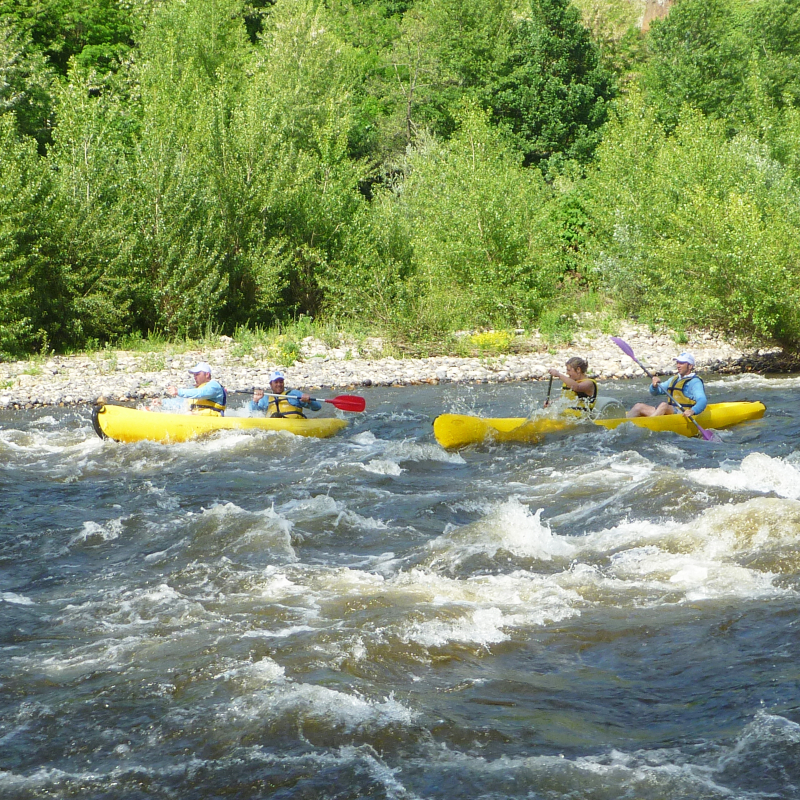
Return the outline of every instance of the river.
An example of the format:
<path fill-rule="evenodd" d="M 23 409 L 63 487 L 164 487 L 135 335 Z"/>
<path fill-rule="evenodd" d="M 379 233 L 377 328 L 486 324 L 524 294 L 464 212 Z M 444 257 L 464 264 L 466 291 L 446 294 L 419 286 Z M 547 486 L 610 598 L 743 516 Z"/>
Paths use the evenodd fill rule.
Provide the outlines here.
<path fill-rule="evenodd" d="M 443 410 L 516 417 L 544 399 L 544 383 L 366 389 L 367 411 L 343 433 L 325 441 L 272 433 L 228 433 L 188 444 L 120 444 L 96 438 L 87 406 L 0 413 L 0 797 L 99 800 L 166 798 L 373 798 L 579 800 L 800 797 L 800 443 L 799 376 L 709 377 L 712 400 L 759 399 L 768 405 L 765 418 L 721 432 L 719 443 L 626 427 L 555 437 L 537 446 L 485 445 L 450 454 L 436 444 L 430 423 Z M 647 397 L 645 379 L 608 383 L 601 390 L 628 405 Z"/>

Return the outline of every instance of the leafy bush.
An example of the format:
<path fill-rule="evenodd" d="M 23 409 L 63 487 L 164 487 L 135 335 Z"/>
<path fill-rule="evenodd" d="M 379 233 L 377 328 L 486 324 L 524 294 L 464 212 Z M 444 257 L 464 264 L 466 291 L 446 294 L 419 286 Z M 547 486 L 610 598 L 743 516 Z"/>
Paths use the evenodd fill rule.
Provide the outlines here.
<path fill-rule="evenodd" d="M 607 132 L 592 179 L 593 213 L 598 225 L 595 256 L 607 285 L 627 312 L 680 328 L 691 324 L 774 339 L 793 344 L 800 342 L 800 244 L 793 232 L 800 223 L 797 188 L 763 145 L 744 135 L 728 142 L 722 125 L 686 108 L 673 135 L 665 135 L 651 112 L 634 103 L 629 113 Z"/>

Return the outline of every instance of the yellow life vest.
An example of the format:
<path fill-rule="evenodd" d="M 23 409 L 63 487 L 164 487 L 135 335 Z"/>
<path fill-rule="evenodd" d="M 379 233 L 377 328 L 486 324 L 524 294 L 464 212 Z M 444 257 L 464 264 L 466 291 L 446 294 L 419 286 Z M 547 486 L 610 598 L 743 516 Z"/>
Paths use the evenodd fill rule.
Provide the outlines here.
<path fill-rule="evenodd" d="M 561 396 L 569 401 L 576 401 L 569 407 L 575 410 L 584 411 L 591 411 L 594 407 L 597 398 L 598 388 L 596 380 L 584 377 L 585 380 L 589 380 L 592 384 L 592 393 L 590 394 L 583 392 L 576 392 L 570 388 L 565 384 L 562 385 Z"/>
<path fill-rule="evenodd" d="M 684 394 L 683 390 L 688 382 L 696 379 L 702 383 L 702 379 L 693 374 L 674 381 L 674 383 L 668 383 L 666 387 L 667 393 L 682 409 L 692 408 L 696 404 L 696 400 L 693 399 Z"/>
<path fill-rule="evenodd" d="M 221 405 L 209 399 L 196 398 L 192 400 L 190 408 L 191 413 L 196 415 L 213 416 L 224 416 L 226 405 Z"/>
<path fill-rule="evenodd" d="M 302 409 L 290 403 L 286 395 L 289 390 L 285 390 L 284 395 L 278 396 L 270 397 L 269 402 L 269 417 L 274 418 L 296 417 L 305 418 Z"/>

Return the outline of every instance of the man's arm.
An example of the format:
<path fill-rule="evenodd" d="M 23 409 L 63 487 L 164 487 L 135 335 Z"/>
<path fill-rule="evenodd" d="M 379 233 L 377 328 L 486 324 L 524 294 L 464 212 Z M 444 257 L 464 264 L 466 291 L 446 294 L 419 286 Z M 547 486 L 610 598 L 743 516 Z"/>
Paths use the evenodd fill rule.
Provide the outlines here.
<path fill-rule="evenodd" d="M 213 391 L 209 391 L 208 384 L 204 384 L 203 386 L 194 388 L 178 388 L 178 396 L 180 397 L 192 399 L 209 399 L 213 397 L 214 393 Z"/>
<path fill-rule="evenodd" d="M 304 394 L 301 390 L 293 389 L 286 393 L 290 403 L 297 407 L 304 408 L 308 408 L 314 411 L 318 411 L 321 410 L 322 406 L 317 400 L 309 398 L 308 402 L 305 402 L 301 399 Z"/>
<path fill-rule="evenodd" d="M 224 392 L 220 384 L 214 381 L 210 381 L 197 388 L 178 389 L 178 396 L 190 399 L 208 399 L 221 404 L 223 403 Z"/>

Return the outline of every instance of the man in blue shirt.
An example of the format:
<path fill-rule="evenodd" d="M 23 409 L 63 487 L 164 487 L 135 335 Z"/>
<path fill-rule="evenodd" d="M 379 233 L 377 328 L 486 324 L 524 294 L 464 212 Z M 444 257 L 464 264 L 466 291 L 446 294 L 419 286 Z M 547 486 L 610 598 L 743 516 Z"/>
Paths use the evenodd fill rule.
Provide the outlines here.
<path fill-rule="evenodd" d="M 191 389 L 178 389 L 174 386 L 169 386 L 166 391 L 170 396 L 175 397 L 187 398 L 191 400 L 190 411 L 194 414 L 223 416 L 226 407 L 227 393 L 223 386 L 217 381 L 211 379 L 211 366 L 206 362 L 200 362 L 188 371 L 194 376 L 195 388 Z"/>
<path fill-rule="evenodd" d="M 703 381 L 694 372 L 695 360 L 692 354 L 685 352 L 675 358 L 677 374 L 664 383 L 654 376 L 649 391 L 653 396 L 666 395 L 674 402 L 662 402 L 656 407 L 639 402 L 627 413 L 626 417 L 656 416 L 680 413 L 687 417 L 699 414 L 706 408 L 707 402 Z"/>
<path fill-rule="evenodd" d="M 281 372 L 276 370 L 271 374 L 269 379 L 270 393 L 266 394 L 260 389 L 254 389 L 254 398 L 249 404 L 250 409 L 266 411 L 269 417 L 288 418 L 306 418 L 302 410 L 306 408 L 316 411 L 321 410 L 321 405 L 318 401 L 311 398 L 308 394 L 296 389 L 285 390 L 285 377 Z"/>

